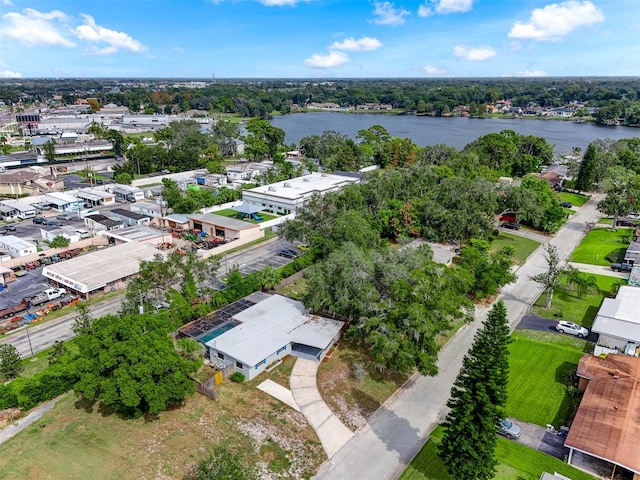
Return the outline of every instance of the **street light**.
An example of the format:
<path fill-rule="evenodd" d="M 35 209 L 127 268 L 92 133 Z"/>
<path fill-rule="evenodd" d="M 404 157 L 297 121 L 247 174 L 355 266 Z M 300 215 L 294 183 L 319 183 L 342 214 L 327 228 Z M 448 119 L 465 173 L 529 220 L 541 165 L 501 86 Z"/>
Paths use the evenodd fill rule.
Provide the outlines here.
<path fill-rule="evenodd" d="M 31 341 L 30 338 L 28 327 L 27 323 L 26 325 L 25 323 L 25 330 L 26 332 L 29 345 L 32 358 L 34 356 L 34 354 Z"/>

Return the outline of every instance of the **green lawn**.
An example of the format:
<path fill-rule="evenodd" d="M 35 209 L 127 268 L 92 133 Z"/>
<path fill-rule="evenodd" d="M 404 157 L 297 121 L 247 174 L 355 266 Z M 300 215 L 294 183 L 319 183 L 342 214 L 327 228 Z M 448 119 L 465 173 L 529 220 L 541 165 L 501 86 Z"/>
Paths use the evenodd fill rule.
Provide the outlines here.
<path fill-rule="evenodd" d="M 497 468 L 495 480 L 538 480 L 543 472 L 558 472 L 574 480 L 591 480 L 595 478 L 570 466 L 556 458 L 541 452 L 529 448 L 519 443 L 498 437 L 498 442 L 496 450 L 496 457 L 500 463 Z M 449 474 L 444 464 L 437 455 L 437 446 L 440 442 L 443 434 L 442 428 L 438 427 L 432 434 L 427 442 L 418 454 L 400 476 L 398 480 L 458 480 Z"/>
<path fill-rule="evenodd" d="M 579 207 L 585 204 L 589 199 L 587 196 L 579 194 L 565 192 L 561 192 L 559 195 L 561 202 L 571 202 L 575 206 Z"/>
<path fill-rule="evenodd" d="M 584 353 L 582 348 L 570 344 L 550 343 L 530 338 L 525 334 L 517 331 L 512 334 L 513 341 L 509 347 L 510 353 L 509 361 L 510 367 L 507 404 L 506 409 L 508 416 L 531 423 L 543 426 L 550 423 L 558 427 L 567 424 L 573 410 L 574 404 L 566 389 L 565 374 L 577 368 L 578 361 Z"/>
<path fill-rule="evenodd" d="M 624 253 L 629 244 L 632 239 L 633 231 L 629 228 L 619 228 L 614 231 L 604 228 L 595 228 L 590 231 L 576 249 L 569 261 L 589 264 L 607 266 L 612 262 L 620 260 L 619 255 Z"/>
<path fill-rule="evenodd" d="M 537 315 L 554 320 L 561 319 L 568 320 L 590 328 L 604 297 L 612 294 L 617 291 L 617 286 L 626 283 L 623 279 L 601 275 L 593 274 L 597 281 L 598 291 L 585 296 L 583 299 L 578 298 L 574 291 L 569 291 L 565 284 L 555 290 L 550 310 L 545 308 L 546 296 L 542 294 L 530 310 Z"/>
<path fill-rule="evenodd" d="M 514 248 L 515 252 L 514 259 L 515 264 L 522 265 L 533 251 L 541 244 L 534 240 L 526 238 L 516 235 L 504 232 L 500 232 L 498 236 L 493 241 L 491 245 L 491 251 L 498 251 L 506 246 L 510 246 Z"/>
<path fill-rule="evenodd" d="M 240 212 L 230 209 L 226 209 L 218 211 L 212 212 L 212 214 L 232 218 L 239 214 Z M 264 220 L 261 222 L 259 222 L 252 219 L 245 221 L 255 224 L 259 224 L 264 221 L 272 220 L 279 217 L 269 214 L 263 212 L 259 212 L 256 214 Z"/>
<path fill-rule="evenodd" d="M 613 221 L 613 218 L 608 218 L 604 217 L 599 219 L 598 223 L 603 224 L 612 225 Z"/>

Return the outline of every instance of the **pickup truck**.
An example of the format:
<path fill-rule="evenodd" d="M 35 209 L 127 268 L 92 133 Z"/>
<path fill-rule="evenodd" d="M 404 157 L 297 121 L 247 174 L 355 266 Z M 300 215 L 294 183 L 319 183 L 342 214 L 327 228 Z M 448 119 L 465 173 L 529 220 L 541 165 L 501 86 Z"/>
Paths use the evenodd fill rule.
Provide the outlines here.
<path fill-rule="evenodd" d="M 23 300 L 20 304 L 5 308 L 0 310 L 0 317 L 5 318 L 5 319 L 18 313 L 27 310 L 29 307 L 29 301 Z"/>
<path fill-rule="evenodd" d="M 40 305 L 49 301 L 57 299 L 67 294 L 67 291 L 64 289 L 53 288 L 49 288 L 40 293 L 33 297 L 29 301 L 32 306 Z"/>
<path fill-rule="evenodd" d="M 625 272 L 631 272 L 633 266 L 632 264 L 624 263 L 611 263 L 610 267 L 612 271 Z"/>

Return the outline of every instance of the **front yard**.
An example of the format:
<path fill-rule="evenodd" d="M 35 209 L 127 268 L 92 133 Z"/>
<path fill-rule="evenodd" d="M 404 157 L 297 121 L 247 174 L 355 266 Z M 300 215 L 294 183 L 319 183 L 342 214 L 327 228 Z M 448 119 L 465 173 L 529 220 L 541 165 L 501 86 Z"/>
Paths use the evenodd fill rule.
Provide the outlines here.
<path fill-rule="evenodd" d="M 524 264 L 526 260 L 538 247 L 540 243 L 534 240 L 517 235 L 501 231 L 491 244 L 491 251 L 496 252 L 507 246 L 514 248 L 514 263 L 518 265 Z"/>
<path fill-rule="evenodd" d="M 516 441 L 512 441 L 499 437 L 496 452 L 496 457 L 499 462 L 494 480 L 538 480 L 543 472 L 558 472 L 574 480 L 595 480 L 592 476 L 574 468 L 554 457 L 527 447 Z M 437 455 L 437 446 L 441 441 L 443 433 L 442 428 L 438 427 L 431 435 L 427 442 L 398 479 L 401 480 L 459 480 L 449 474 L 446 467 Z"/>
<path fill-rule="evenodd" d="M 561 192 L 559 195 L 561 202 L 570 202 L 574 206 L 580 207 L 586 203 L 589 199 L 589 197 L 584 195 L 566 192 Z"/>
<path fill-rule="evenodd" d="M 580 244 L 576 249 L 570 259 L 571 262 L 583 263 L 597 265 L 607 266 L 611 263 L 621 261 L 621 258 L 633 237 L 633 233 L 632 229 L 626 228 L 619 228 L 615 231 L 605 228 L 594 228 L 588 233 Z"/>
<path fill-rule="evenodd" d="M 619 278 L 594 274 L 597 284 L 597 291 L 593 291 L 588 294 L 582 299 L 578 298 L 575 291 L 570 291 L 565 284 L 555 290 L 551 308 L 545 309 L 546 295 L 541 295 L 531 309 L 531 312 L 542 317 L 554 320 L 566 320 L 574 322 L 589 328 L 592 324 L 603 299 L 607 296 L 615 296 L 618 286 L 627 282 Z"/>

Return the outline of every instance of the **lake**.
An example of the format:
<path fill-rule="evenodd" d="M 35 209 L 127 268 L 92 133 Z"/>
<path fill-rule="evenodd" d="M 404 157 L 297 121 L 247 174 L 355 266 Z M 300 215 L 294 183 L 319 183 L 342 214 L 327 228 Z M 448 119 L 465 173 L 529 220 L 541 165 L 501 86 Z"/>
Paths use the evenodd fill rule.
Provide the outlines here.
<path fill-rule="evenodd" d="M 459 150 L 480 136 L 508 129 L 523 135 L 532 135 L 544 138 L 550 143 L 555 145 L 555 152 L 559 155 L 570 153 L 574 147 L 578 147 L 584 152 L 589 143 L 595 140 L 608 138 L 616 140 L 624 138 L 640 137 L 640 129 L 631 127 L 613 126 L 598 126 L 591 123 L 574 123 L 570 121 L 529 119 L 514 119 L 492 118 L 477 119 L 461 117 L 435 117 L 406 115 L 354 114 L 330 112 L 309 112 L 279 116 L 271 118 L 271 124 L 285 131 L 285 143 L 298 145 L 301 138 L 311 135 L 319 135 L 328 130 L 334 130 L 354 139 L 359 130 L 368 128 L 374 125 L 381 125 L 394 137 L 409 138 L 417 145 L 424 146 L 445 143 Z"/>

